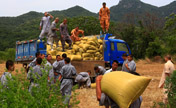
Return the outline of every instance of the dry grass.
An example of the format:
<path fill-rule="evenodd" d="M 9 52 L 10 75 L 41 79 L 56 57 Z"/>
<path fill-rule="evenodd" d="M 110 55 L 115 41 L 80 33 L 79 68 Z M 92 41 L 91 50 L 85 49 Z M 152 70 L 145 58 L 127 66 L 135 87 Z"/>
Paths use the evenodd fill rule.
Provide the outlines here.
<path fill-rule="evenodd" d="M 151 108 L 153 106 L 153 102 L 158 102 L 162 101 L 162 89 L 159 89 L 158 86 L 159 82 L 163 69 L 164 64 L 148 62 L 149 61 L 143 61 L 141 60 L 137 62 L 137 72 L 144 76 L 151 77 L 152 79 L 152 80 L 147 88 L 143 94 L 142 93 L 143 98 L 142 107 L 140 108 Z M 95 89 L 81 89 L 76 91 L 80 93 L 77 98 L 81 101 L 80 102 L 79 107 L 82 108 L 105 108 L 103 107 L 99 107 L 99 104 L 96 98 L 96 93 Z M 0 75 L 4 72 L 5 68 L 5 64 L 0 64 Z M 20 70 L 22 66 L 21 64 L 16 64 L 15 67 Z"/>

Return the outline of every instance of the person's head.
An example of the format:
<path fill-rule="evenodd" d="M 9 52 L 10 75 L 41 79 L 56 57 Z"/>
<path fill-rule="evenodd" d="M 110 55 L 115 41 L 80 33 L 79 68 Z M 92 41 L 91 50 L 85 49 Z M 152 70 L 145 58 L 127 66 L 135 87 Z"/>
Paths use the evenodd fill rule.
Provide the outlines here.
<path fill-rule="evenodd" d="M 57 17 L 56 16 L 55 23 L 58 23 L 59 22 L 59 18 Z"/>
<path fill-rule="evenodd" d="M 48 12 L 45 12 L 44 15 L 47 16 L 48 16 Z"/>
<path fill-rule="evenodd" d="M 90 76 L 91 74 L 91 70 L 88 70 L 87 72 Z"/>
<path fill-rule="evenodd" d="M 66 17 L 63 21 L 64 24 L 67 24 L 67 20 Z"/>
<path fill-rule="evenodd" d="M 44 59 L 45 58 L 45 54 L 41 54 L 41 58 Z"/>
<path fill-rule="evenodd" d="M 42 58 L 37 58 L 36 60 L 36 64 L 39 65 L 41 65 L 42 61 Z"/>
<path fill-rule="evenodd" d="M 47 61 L 51 62 L 50 61 L 52 60 L 52 56 L 49 54 L 48 53 L 46 57 Z"/>
<path fill-rule="evenodd" d="M 129 55 L 128 57 L 128 61 L 132 61 L 133 59 L 133 55 Z"/>
<path fill-rule="evenodd" d="M 164 58 L 166 62 L 167 62 L 167 61 L 172 59 L 170 55 L 166 55 Z"/>
<path fill-rule="evenodd" d="M 65 64 L 69 64 L 70 62 L 70 58 L 66 57 L 68 58 L 65 58 L 64 62 L 65 60 Z"/>
<path fill-rule="evenodd" d="M 61 56 L 60 55 L 56 55 L 56 60 L 59 61 L 61 60 Z"/>
<path fill-rule="evenodd" d="M 41 53 L 39 52 L 36 53 L 36 58 L 41 58 Z"/>
<path fill-rule="evenodd" d="M 117 70 L 118 66 L 118 61 L 116 60 L 114 60 L 112 64 L 112 70 L 115 71 Z"/>
<path fill-rule="evenodd" d="M 100 70 L 98 66 L 96 66 L 94 67 L 95 73 L 99 73 Z"/>
<path fill-rule="evenodd" d="M 102 4 L 104 9 L 106 7 L 106 3 L 104 2 Z"/>
<path fill-rule="evenodd" d="M 127 53 L 124 53 L 122 56 L 123 60 L 126 60 L 127 58 Z"/>
<path fill-rule="evenodd" d="M 79 29 L 78 25 L 75 29 L 77 32 Z"/>
<path fill-rule="evenodd" d="M 67 54 L 63 53 L 65 54 L 62 54 L 62 59 L 63 59 L 67 58 Z"/>
<path fill-rule="evenodd" d="M 14 63 L 12 60 L 7 60 L 6 63 L 6 68 L 9 72 L 14 71 L 15 68 Z"/>

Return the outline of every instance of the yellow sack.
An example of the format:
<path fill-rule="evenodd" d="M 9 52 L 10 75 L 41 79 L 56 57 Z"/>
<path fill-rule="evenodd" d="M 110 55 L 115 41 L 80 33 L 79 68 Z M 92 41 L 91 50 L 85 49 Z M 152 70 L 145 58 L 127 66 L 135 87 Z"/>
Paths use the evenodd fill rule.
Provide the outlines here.
<path fill-rule="evenodd" d="M 96 50 L 99 49 L 94 46 L 92 45 L 87 49 L 92 50 Z"/>
<path fill-rule="evenodd" d="M 52 59 L 55 60 L 56 60 L 56 56 L 52 56 Z"/>
<path fill-rule="evenodd" d="M 90 53 L 83 53 L 82 55 L 83 59 L 85 57 L 90 57 L 91 56 Z"/>
<path fill-rule="evenodd" d="M 90 60 L 94 60 L 94 57 L 91 57 Z"/>
<path fill-rule="evenodd" d="M 97 51 L 95 50 L 88 50 L 85 52 L 90 53 L 95 53 Z"/>
<path fill-rule="evenodd" d="M 66 52 L 67 54 L 71 54 L 72 52 L 72 50 L 67 50 Z"/>
<path fill-rule="evenodd" d="M 95 89 L 96 87 L 96 83 L 91 83 L 91 88 Z"/>
<path fill-rule="evenodd" d="M 80 41 L 75 42 L 76 45 L 79 45 L 80 43 Z"/>
<path fill-rule="evenodd" d="M 76 55 L 82 55 L 82 53 L 80 52 L 76 52 Z"/>
<path fill-rule="evenodd" d="M 103 40 L 99 39 L 98 38 L 98 43 L 101 44 L 103 44 Z"/>
<path fill-rule="evenodd" d="M 100 58 L 98 57 L 93 58 L 96 60 L 100 60 Z"/>
<path fill-rule="evenodd" d="M 83 50 L 86 51 L 90 46 L 91 45 L 85 44 L 83 46 Z"/>
<path fill-rule="evenodd" d="M 81 61 L 82 59 L 81 55 L 72 55 L 71 57 L 71 61 Z"/>
<path fill-rule="evenodd" d="M 81 42 L 78 46 L 81 48 L 83 48 L 84 44 L 82 43 Z"/>
<path fill-rule="evenodd" d="M 100 49 L 100 51 L 103 50 L 103 45 L 100 45 L 99 51 Z"/>
<path fill-rule="evenodd" d="M 75 45 L 73 45 L 73 49 L 77 52 L 79 50 L 79 46 Z"/>
<path fill-rule="evenodd" d="M 82 53 L 84 53 L 84 50 L 81 48 L 79 48 L 79 52 Z"/>
<path fill-rule="evenodd" d="M 101 57 L 100 60 L 103 60 L 103 57 Z"/>
<path fill-rule="evenodd" d="M 47 51 L 47 54 L 51 54 L 52 56 L 56 56 L 56 50 L 52 50 L 54 51 Z"/>
<path fill-rule="evenodd" d="M 91 45 L 96 46 L 96 43 L 93 41 L 88 41 L 87 44 Z"/>
<path fill-rule="evenodd" d="M 96 52 L 95 55 L 101 55 L 100 52 Z"/>
<path fill-rule="evenodd" d="M 139 98 L 146 88 L 151 80 L 151 78 L 147 78 L 147 77 L 133 75 L 129 73 L 120 71 L 114 71 L 116 72 L 111 72 L 104 75 L 101 81 L 101 88 L 102 92 L 106 93 L 106 94 L 118 104 L 120 108 L 129 108 L 129 107 L 135 100 Z"/>
<path fill-rule="evenodd" d="M 88 40 L 88 37 L 81 37 L 81 40 Z"/>
<path fill-rule="evenodd" d="M 84 60 L 90 60 L 90 57 L 86 57 L 84 58 L 82 59 Z"/>

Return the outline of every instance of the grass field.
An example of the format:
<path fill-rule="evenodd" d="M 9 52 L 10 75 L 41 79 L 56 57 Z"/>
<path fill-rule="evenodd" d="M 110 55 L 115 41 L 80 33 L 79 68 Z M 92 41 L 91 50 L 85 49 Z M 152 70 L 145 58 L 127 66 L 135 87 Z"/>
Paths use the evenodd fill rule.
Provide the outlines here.
<path fill-rule="evenodd" d="M 158 86 L 159 82 L 163 69 L 164 64 L 150 62 L 150 63 L 141 60 L 137 62 L 137 72 L 141 74 L 143 76 L 151 77 L 152 79 L 152 80 L 147 88 L 143 94 L 142 93 L 143 98 L 142 107 L 140 108 L 151 108 L 153 106 L 153 102 L 161 102 L 162 100 L 162 89 L 159 89 Z M 80 102 L 79 107 L 82 108 L 105 108 L 103 107 L 99 107 L 99 104 L 96 98 L 96 93 L 95 89 L 80 89 L 76 91 L 79 92 L 78 99 Z M 5 67 L 5 64 L 0 64 L 0 74 L 1 76 L 4 71 Z M 20 70 L 22 66 L 21 64 L 16 64 L 15 68 Z"/>

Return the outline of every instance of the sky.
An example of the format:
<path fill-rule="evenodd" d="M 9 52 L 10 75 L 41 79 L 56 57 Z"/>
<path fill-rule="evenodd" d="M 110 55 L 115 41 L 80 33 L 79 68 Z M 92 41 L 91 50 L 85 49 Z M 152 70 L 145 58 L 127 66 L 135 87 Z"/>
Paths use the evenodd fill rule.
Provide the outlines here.
<path fill-rule="evenodd" d="M 92 12 L 93 12 L 97 13 L 102 5 L 102 2 L 106 2 L 107 3 L 107 7 L 110 7 L 118 4 L 119 2 L 119 0 L 0 0 L 0 16 L 17 16 L 21 15 L 30 11 L 45 12 L 45 11 L 60 10 L 64 10 L 69 8 L 78 5 Z M 150 4 L 158 7 L 166 5 L 170 3 L 175 0 L 141 0 L 142 2 Z"/>

